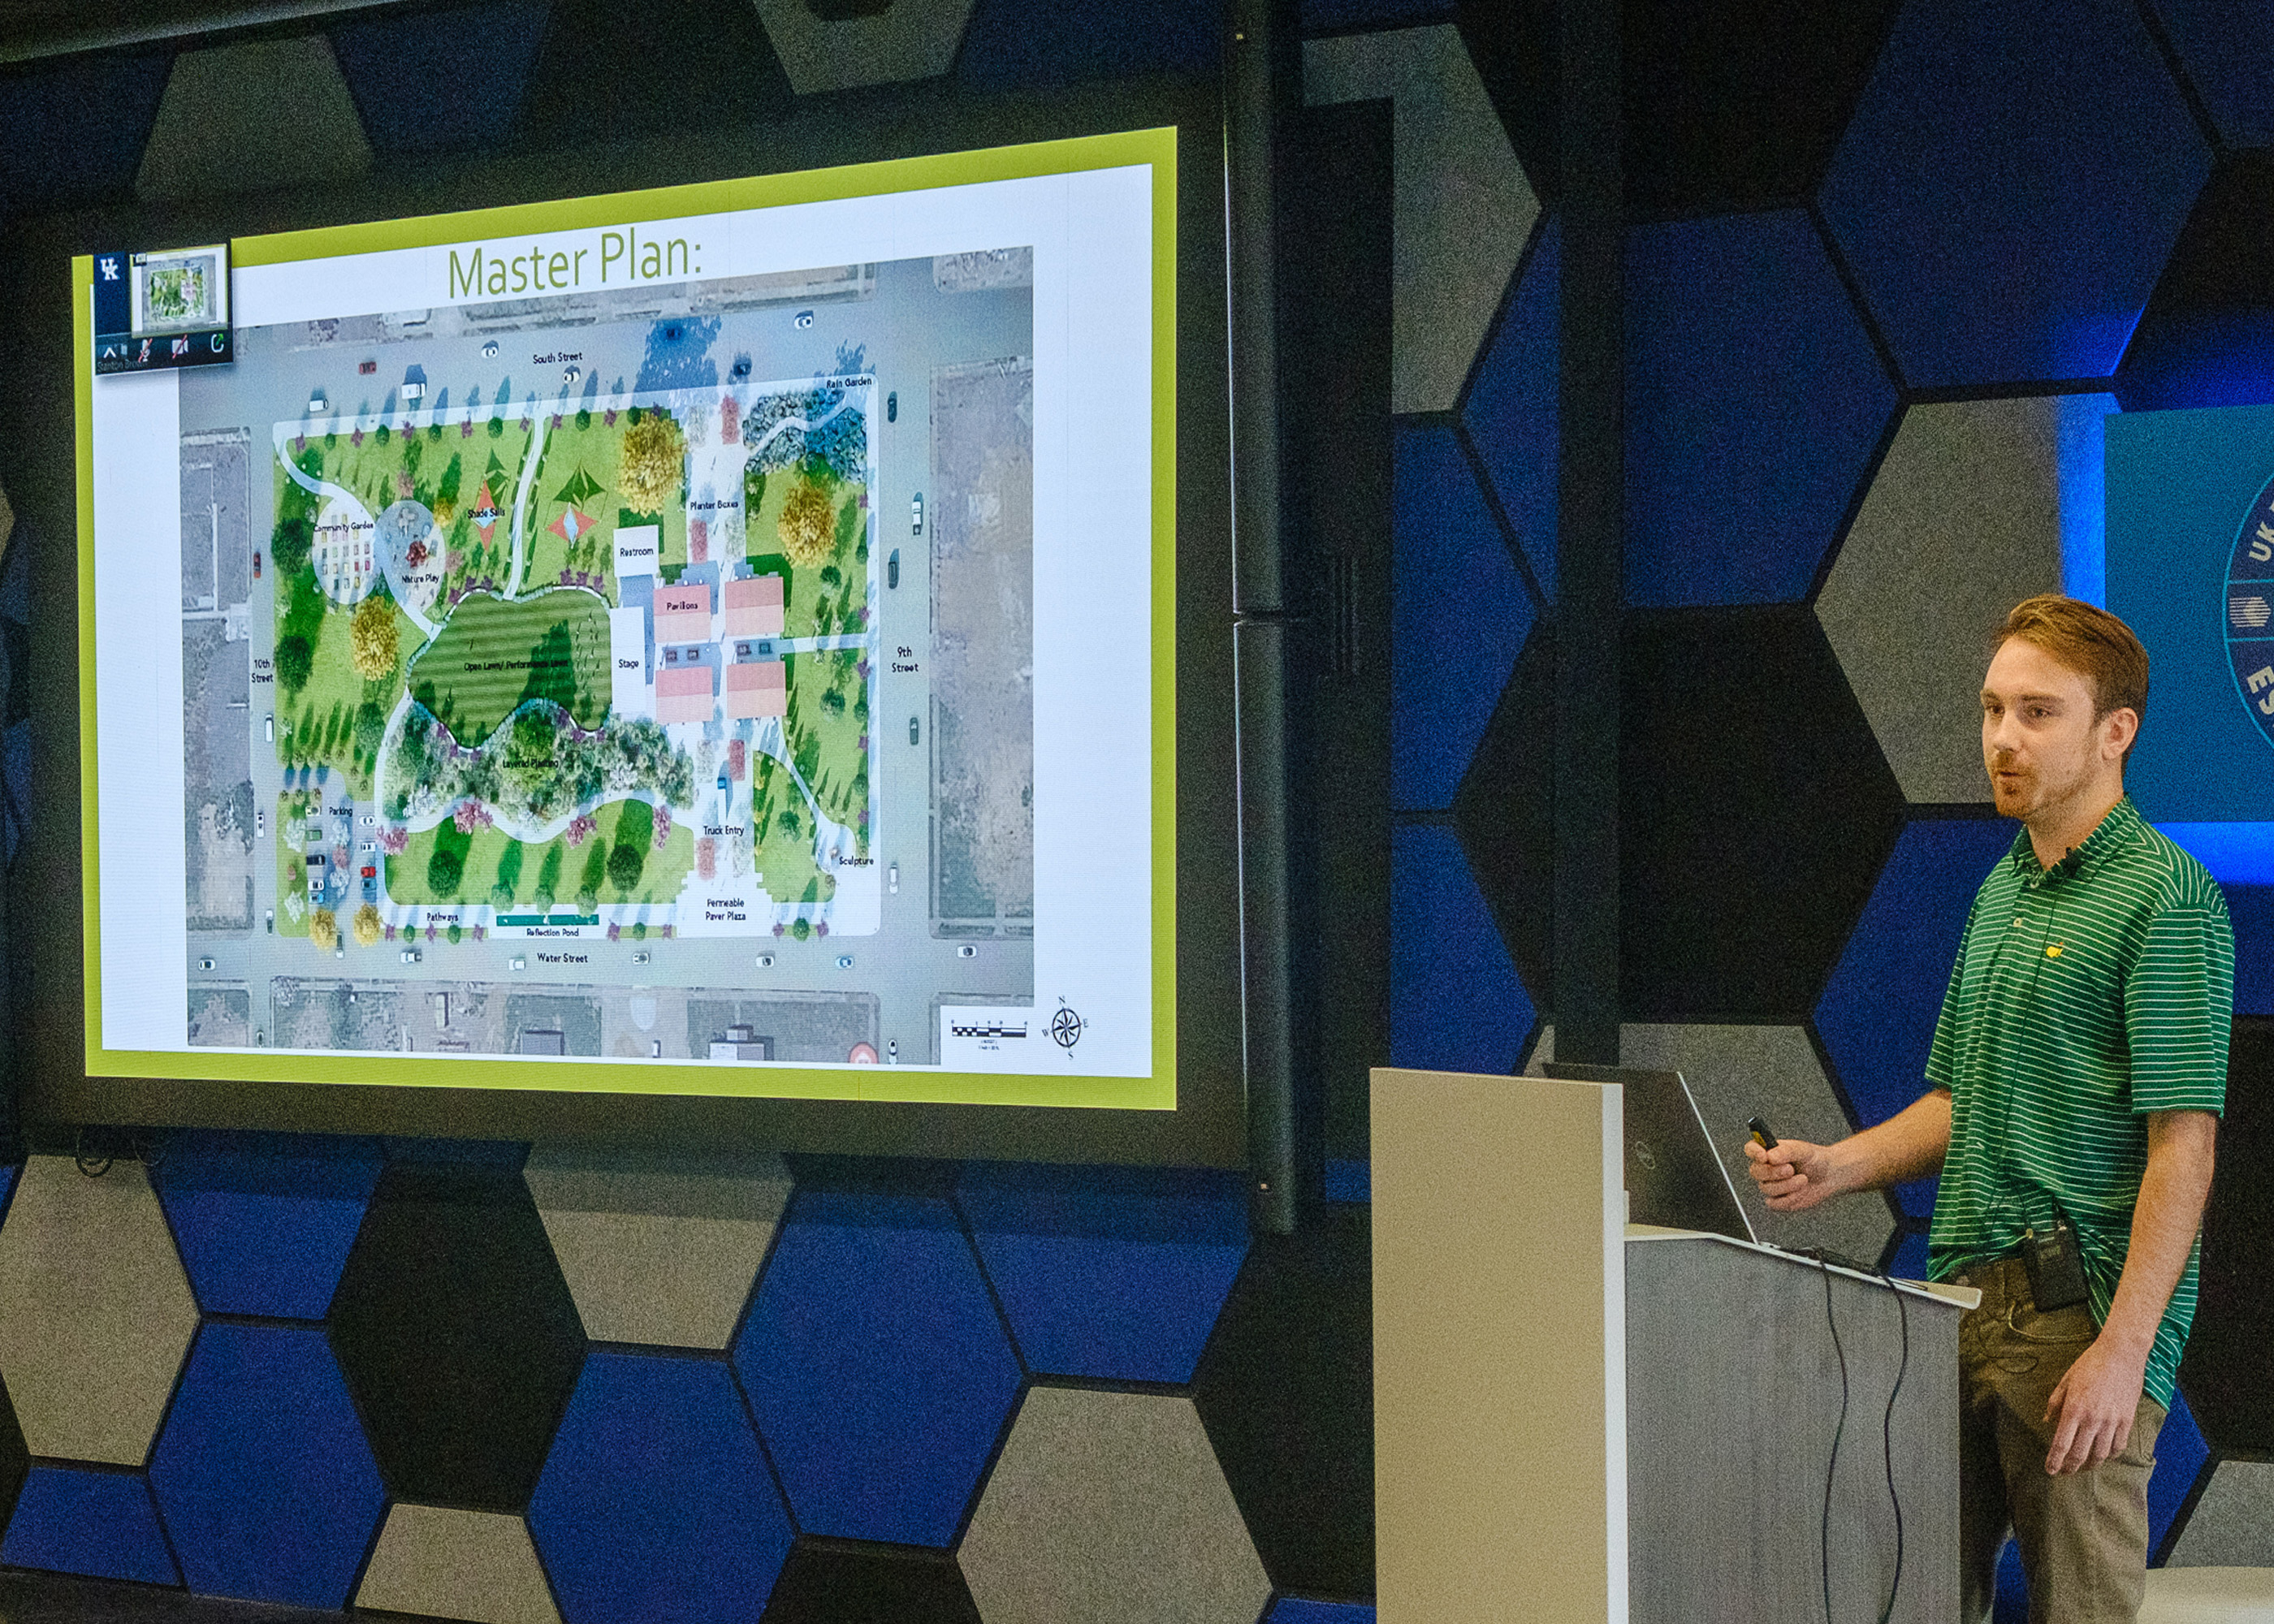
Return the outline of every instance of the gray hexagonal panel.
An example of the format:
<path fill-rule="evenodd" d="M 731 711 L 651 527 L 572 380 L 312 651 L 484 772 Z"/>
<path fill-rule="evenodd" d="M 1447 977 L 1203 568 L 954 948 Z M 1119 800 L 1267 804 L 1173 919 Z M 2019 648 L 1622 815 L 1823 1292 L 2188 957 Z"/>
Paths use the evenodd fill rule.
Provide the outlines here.
<path fill-rule="evenodd" d="M 1835 1141 L 1852 1132 L 1805 1030 L 1795 1026 L 1629 1025 L 1622 1027 L 1622 1063 L 1627 1066 L 1680 1070 L 1759 1239 L 1787 1248 L 1826 1247 L 1870 1265 L 1877 1261 L 1894 1230 L 1894 1217 L 1879 1193 L 1852 1195 L 1799 1214 L 1770 1212 L 1745 1172 L 1746 1118 L 1759 1114 L 1780 1136 L 1818 1143 Z M 1553 1026 L 1544 1028 L 1526 1074 L 1539 1075 L 1541 1062 L 1555 1058 Z"/>
<path fill-rule="evenodd" d="M 975 0 L 892 0 L 885 6 L 812 4 L 809 0 L 755 0 L 757 13 L 779 55 L 794 91 L 801 94 L 929 78 L 946 71 L 952 64 Z"/>
<path fill-rule="evenodd" d="M 196 1304 L 158 1202 L 139 1162 L 118 1162 L 102 1178 L 87 1178 L 66 1157 L 38 1156 L 27 1162 L 0 1233 L 0 1369 L 31 1455 L 127 1465 L 144 1462 L 198 1320 Z"/>
<path fill-rule="evenodd" d="M 1976 802 L 1990 799 L 1979 750 L 1978 696 L 1988 632 L 2014 604 L 2036 593 L 2062 590 L 2063 531 L 2097 523 L 2098 479 L 2078 475 L 2098 467 L 2099 419 L 2116 407 L 2110 395 L 1928 403 L 1909 407 L 1817 601 L 1817 613 L 1906 796 L 1913 803 Z"/>
<path fill-rule="evenodd" d="M 1029 1391 L 960 1547 L 959 1562 L 986 1624 L 1254 1624 L 1272 1588 L 1193 1405 L 1186 1397 L 1036 1387 Z"/>
<path fill-rule="evenodd" d="M 1393 412 L 1447 410 L 1455 406 L 1481 340 L 1497 310 L 1540 207 L 1456 26 L 1446 25 L 1312 40 L 1305 44 L 1305 93 L 1312 105 L 1387 97 L 1394 102 L 1393 325 Z"/>
<path fill-rule="evenodd" d="M 146 201 L 306 184 L 362 171 L 371 164 L 371 147 L 329 42 L 321 34 L 284 39 L 258 40 L 184 53 L 176 59 L 135 183 L 136 193 Z"/>
<path fill-rule="evenodd" d="M 355 1607 L 486 1624 L 560 1624 L 560 1617 L 523 1517 L 398 1502 L 389 1513 L 354 1601 Z"/>
<path fill-rule="evenodd" d="M 2224 1459 L 2217 1463 L 2165 1561 L 2168 1567 L 2244 1567 L 2274 1568 L 2274 1462 Z"/>
<path fill-rule="evenodd" d="M 766 1253 L 791 1191 L 791 1178 L 778 1156 L 668 1160 L 575 1148 L 540 1147 L 531 1154 L 523 1172 L 589 1337 L 601 1341 L 712 1349 L 724 1349 Z"/>

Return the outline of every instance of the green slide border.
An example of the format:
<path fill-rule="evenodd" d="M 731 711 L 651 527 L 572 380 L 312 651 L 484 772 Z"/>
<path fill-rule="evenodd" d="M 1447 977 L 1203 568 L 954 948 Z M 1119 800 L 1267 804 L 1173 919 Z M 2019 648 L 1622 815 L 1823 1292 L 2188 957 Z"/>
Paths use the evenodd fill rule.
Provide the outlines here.
<path fill-rule="evenodd" d="M 102 1043 L 94 605 L 93 256 L 73 259 L 79 521 L 80 759 L 86 1065 L 89 1076 L 246 1082 L 498 1088 L 526 1091 L 1164 1110 L 1176 1108 L 1176 415 L 1177 129 L 1170 126 L 792 173 L 236 239 L 232 265 L 252 267 L 493 238 L 531 230 L 570 230 L 1121 167 L 1150 166 L 1153 178 L 1152 672 L 1153 1073 L 1148 1077 L 1093 1078 L 938 1072 L 883 1065 L 744 1069 L 696 1064 L 416 1054 L 397 1057 L 297 1051 L 114 1050 Z"/>

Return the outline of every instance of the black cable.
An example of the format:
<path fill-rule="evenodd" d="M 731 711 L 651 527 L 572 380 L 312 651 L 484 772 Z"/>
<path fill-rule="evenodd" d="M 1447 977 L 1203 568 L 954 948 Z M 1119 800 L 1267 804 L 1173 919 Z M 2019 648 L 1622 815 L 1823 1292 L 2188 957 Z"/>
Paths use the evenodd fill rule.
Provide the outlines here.
<path fill-rule="evenodd" d="M 1826 1471 L 1820 1536 L 1820 1560 L 1826 1624 L 1834 1624 L 1829 1565 L 1829 1532 L 1837 1460 L 1849 1406 L 1849 1376 L 1834 1311 L 1830 1264 L 1819 1251 L 1817 1259 L 1824 1282 L 1826 1320 L 1840 1367 L 1841 1385 L 1841 1408 Z"/>
<path fill-rule="evenodd" d="M 1886 1270 L 1879 1270 L 1880 1278 L 1897 1301 L 1901 1330 L 1901 1353 L 1897 1374 L 1888 1399 L 1883 1423 L 1883 1446 L 1888 1490 L 1895 1526 L 1895 1553 L 1894 1569 L 1887 1602 L 1879 1616 L 1879 1624 L 1890 1624 L 1900 1590 L 1905 1552 L 1904 1522 L 1892 1462 L 1892 1422 L 1907 1370 L 1909 1355 L 1908 1310 L 1904 1294 Z"/>

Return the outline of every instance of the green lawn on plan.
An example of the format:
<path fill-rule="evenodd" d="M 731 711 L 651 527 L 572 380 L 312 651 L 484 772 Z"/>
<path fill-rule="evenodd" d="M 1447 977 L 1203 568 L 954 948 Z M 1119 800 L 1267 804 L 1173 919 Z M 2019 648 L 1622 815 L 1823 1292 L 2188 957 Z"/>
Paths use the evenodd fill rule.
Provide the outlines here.
<path fill-rule="evenodd" d="M 395 605 L 398 654 L 396 671 L 377 680 L 365 680 L 351 665 L 352 609 L 321 599 L 311 571 L 304 571 L 288 586 L 301 605 L 282 618 L 279 630 L 310 636 L 313 651 L 308 680 L 299 690 L 282 689 L 276 694 L 277 736 L 275 748 L 280 763 L 287 766 L 328 764 L 347 777 L 352 794 L 369 796 L 378 731 L 403 688 L 402 664 L 420 648 L 422 633 L 398 605 Z M 358 712 L 367 704 L 372 712 L 364 739 L 357 738 Z M 309 613 L 309 605 L 321 603 L 320 614 Z"/>
<path fill-rule="evenodd" d="M 541 846 L 529 846 L 492 827 L 463 838 L 448 821 L 433 830 L 413 834 L 404 853 L 387 859 L 387 896 L 402 905 L 497 904 L 533 909 L 541 897 L 551 896 L 553 911 L 568 912 L 587 883 L 602 904 L 672 902 L 694 864 L 693 833 L 685 824 L 674 825 L 661 851 L 652 849 L 652 813 L 644 802 L 623 801 L 606 804 L 595 814 L 599 831 L 581 846 L 571 848 L 564 837 Z M 604 874 L 607 857 L 626 819 L 634 846 L 645 854 L 639 879 L 629 893 L 621 891 Z M 463 848 L 460 882 L 448 895 L 436 895 L 429 878 L 435 849 L 445 841 Z"/>
<path fill-rule="evenodd" d="M 435 638 L 410 665 L 408 679 L 412 695 L 443 721 L 460 742 L 472 744 L 486 739 L 518 705 L 533 697 L 559 703 L 584 728 L 597 726 L 607 710 L 611 694 L 609 632 L 606 602 L 585 590 L 557 588 L 509 602 L 482 592 L 462 599 Z"/>
<path fill-rule="evenodd" d="M 776 904 L 827 900 L 834 894 L 834 876 L 823 873 L 816 861 L 816 829 L 809 809 L 794 778 L 772 756 L 757 754 L 753 793 L 756 881 Z"/>
<path fill-rule="evenodd" d="M 867 854 L 866 831 L 858 828 L 859 815 L 868 805 L 867 756 L 861 742 L 869 727 L 866 683 L 858 673 L 859 654 L 848 650 L 785 658 L 788 706 L 784 729 L 794 763 L 831 821 L 856 828 L 858 856 Z"/>
<path fill-rule="evenodd" d="M 832 484 L 836 514 L 836 545 L 832 555 L 823 567 L 794 568 L 781 553 L 779 530 L 781 504 L 798 477 L 794 470 L 779 470 L 764 477 L 762 492 L 757 474 L 745 476 L 745 500 L 758 494 L 747 530 L 749 564 L 754 572 L 785 576 L 784 637 L 794 638 L 856 632 L 856 612 L 868 606 L 865 487 Z M 838 577 L 832 582 L 825 577 L 825 569 Z"/>

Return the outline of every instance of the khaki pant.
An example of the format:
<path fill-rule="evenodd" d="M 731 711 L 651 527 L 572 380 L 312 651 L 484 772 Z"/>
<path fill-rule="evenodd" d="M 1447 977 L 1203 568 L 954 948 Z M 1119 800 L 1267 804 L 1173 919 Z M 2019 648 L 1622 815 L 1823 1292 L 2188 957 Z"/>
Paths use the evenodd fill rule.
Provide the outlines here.
<path fill-rule="evenodd" d="M 1998 1559 L 2009 1531 L 2017 1539 L 2029 1583 L 2030 1624 L 2133 1624 L 2143 1598 L 2149 1531 L 2147 1491 L 2165 1408 L 2142 1396 L 2127 1449 L 2096 1467 L 2057 1477 L 2044 1469 L 2056 1426 L 2043 1418 L 2053 1388 L 2096 1335 L 2087 1308 L 2081 1304 L 2046 1314 L 2035 1309 L 2021 1261 L 2007 1259 L 1967 1272 L 1958 1281 L 1982 1290 L 1982 1304 L 1961 1322 L 1961 1616 L 1970 1624 L 1986 1624 L 1992 1614 Z"/>

